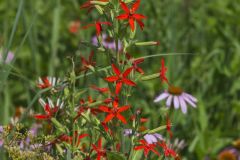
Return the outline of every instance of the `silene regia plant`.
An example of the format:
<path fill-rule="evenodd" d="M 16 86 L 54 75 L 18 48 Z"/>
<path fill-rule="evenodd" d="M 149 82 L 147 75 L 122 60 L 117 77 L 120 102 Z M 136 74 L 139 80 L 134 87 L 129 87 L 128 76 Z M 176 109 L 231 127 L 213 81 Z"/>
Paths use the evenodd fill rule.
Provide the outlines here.
<path fill-rule="evenodd" d="M 27 112 L 35 122 L 33 126 L 29 129 L 26 128 L 16 120 L 10 125 L 0 127 L 0 144 L 12 159 L 54 159 L 111 160 L 172 159 L 181 159 L 179 152 L 185 145 L 183 140 L 175 139 L 174 134 L 171 129 L 173 125 L 170 120 L 172 115 L 173 109 L 180 109 L 183 114 L 187 114 L 188 106 L 196 107 L 197 99 L 179 87 L 173 85 L 168 78 L 164 58 L 159 59 L 159 71 L 146 75 L 143 68 L 141 68 L 141 64 L 153 57 L 162 57 L 163 55 L 158 55 L 142 56 L 135 57 L 129 52 L 132 47 L 146 47 L 159 45 L 159 42 L 153 41 L 139 42 L 136 38 L 136 33 L 144 29 L 144 23 L 148 18 L 140 13 L 139 7 L 141 2 L 140 0 L 87 0 L 81 7 L 81 9 L 86 9 L 88 14 L 92 12 L 98 12 L 99 18 L 89 24 L 83 25 L 78 21 L 74 22 L 70 27 L 70 32 L 75 33 L 93 27 L 96 31 L 94 37 L 84 44 L 92 49 L 87 58 L 80 55 L 81 67 L 77 67 L 73 57 L 71 59 L 72 67 L 66 77 L 61 78 L 48 76 L 39 78 L 36 82 L 36 86 L 42 93 L 34 108 L 37 108 L 38 112 L 35 111 Z M 170 109 L 161 117 L 166 120 L 153 128 L 146 128 L 144 124 L 152 119 L 149 117 L 144 117 L 141 107 L 137 103 L 130 104 L 129 99 L 130 101 L 136 87 L 140 87 L 139 82 L 148 84 L 150 80 L 156 80 L 168 87 L 166 88 L 159 88 L 160 94 L 152 98 L 152 102 L 158 103 L 160 107 L 165 106 Z M 101 86 L 98 84 L 92 84 L 88 86 L 79 85 L 79 81 L 83 79 L 87 80 L 93 77 L 101 82 Z M 96 56 L 103 56 L 106 62 L 96 62 Z M 94 96 L 90 95 L 89 91 L 94 92 Z M 145 107 L 151 107 L 152 103 Z M 6 59 L 7 63 L 11 57 Z M 160 103 L 160 101 L 165 101 L 165 103 Z M 104 65 L 107 67 L 99 67 Z"/>

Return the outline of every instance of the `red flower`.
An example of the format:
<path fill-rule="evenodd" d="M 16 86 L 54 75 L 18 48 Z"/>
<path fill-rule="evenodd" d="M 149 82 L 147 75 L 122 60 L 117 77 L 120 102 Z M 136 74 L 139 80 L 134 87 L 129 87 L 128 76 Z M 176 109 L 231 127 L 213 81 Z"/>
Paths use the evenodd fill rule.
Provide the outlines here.
<path fill-rule="evenodd" d="M 144 61 L 144 58 L 139 58 L 141 59 L 136 59 L 132 61 L 132 63 L 133 69 L 141 74 L 144 74 L 144 70 L 143 72 L 142 68 L 141 68 L 137 65 L 141 63 Z"/>
<path fill-rule="evenodd" d="M 72 23 L 71 21 L 69 28 L 69 32 L 74 34 L 77 33 L 77 32 L 80 27 L 80 21 L 73 21 Z"/>
<path fill-rule="evenodd" d="M 164 81 L 168 83 L 168 80 L 166 76 L 167 68 L 165 67 L 165 63 L 163 58 L 161 61 L 160 77 L 161 81 L 164 82 Z"/>
<path fill-rule="evenodd" d="M 74 139 L 73 138 L 72 136 L 67 136 L 69 135 L 64 134 L 58 137 L 58 139 L 62 142 L 66 142 L 71 144 L 75 143 L 78 147 L 80 143 L 81 138 L 82 140 L 83 138 L 88 136 L 88 134 L 78 134 L 77 130 L 76 132 L 75 130 L 74 135 L 75 136 Z M 74 140 L 76 141 L 74 142 L 73 140 Z"/>
<path fill-rule="evenodd" d="M 113 25 L 109 22 L 103 22 L 97 21 L 93 24 L 90 24 L 83 27 L 81 28 L 86 29 L 88 29 L 90 27 L 95 26 L 96 30 L 96 35 L 99 36 L 100 36 L 102 31 L 103 31 L 102 26 L 102 24 L 110 26 Z"/>
<path fill-rule="evenodd" d="M 58 110 L 60 106 L 52 106 L 51 104 L 47 103 L 45 103 L 41 98 L 39 101 L 41 105 L 42 105 L 46 114 L 40 114 L 34 115 L 34 118 L 37 119 L 44 120 L 48 120 L 52 118 Z M 52 104 L 52 101 L 51 102 Z"/>
<path fill-rule="evenodd" d="M 106 151 L 103 147 L 102 149 L 102 139 L 100 138 L 99 137 L 98 144 L 97 146 L 93 144 L 92 145 L 93 151 L 94 149 L 97 153 L 97 160 L 101 160 L 101 157 L 105 157 L 106 155 Z"/>
<path fill-rule="evenodd" d="M 159 153 L 155 150 L 156 146 L 155 144 L 149 144 L 144 140 L 140 140 L 140 142 L 142 145 L 137 146 L 133 149 L 135 150 L 139 150 L 144 149 L 144 154 L 146 158 L 149 152 L 150 151 L 151 151 L 158 155 L 159 157 L 160 155 L 160 153 Z"/>
<path fill-rule="evenodd" d="M 85 71 L 86 72 L 89 68 L 91 66 L 95 66 L 96 64 L 97 63 L 93 61 L 94 52 L 92 51 L 89 56 L 87 61 L 84 57 L 81 56 L 82 68 L 81 67 L 80 71 Z"/>
<path fill-rule="evenodd" d="M 171 138 L 172 138 L 173 134 L 171 130 L 171 122 L 169 117 L 167 117 L 167 125 L 166 123 L 167 132 L 169 133 L 170 137 Z"/>
<path fill-rule="evenodd" d="M 105 119 L 104 122 L 105 123 L 106 123 L 113 119 L 114 118 L 116 118 L 123 122 L 125 124 L 127 123 L 126 119 L 121 115 L 121 112 L 123 112 L 129 109 L 131 107 L 127 105 L 127 106 L 118 107 L 118 101 L 116 100 L 114 101 L 113 102 L 113 107 L 101 106 L 99 106 L 99 110 L 101 110 L 103 112 L 109 113 L 108 114 Z"/>
<path fill-rule="evenodd" d="M 90 112 L 94 115 L 96 115 L 100 112 L 98 108 L 94 108 L 87 106 L 85 106 L 86 104 L 84 100 L 82 98 L 80 101 L 80 104 L 77 116 L 74 118 L 74 122 L 75 121 L 80 117 L 82 113 L 88 110 L 90 110 Z M 88 104 L 90 104 L 96 101 L 94 101 L 94 99 L 93 101 L 91 96 L 89 96 L 88 99 Z"/>
<path fill-rule="evenodd" d="M 132 81 L 128 79 L 127 78 L 127 77 L 130 73 L 132 71 L 132 67 L 127 69 L 122 73 L 120 71 L 114 64 L 112 64 L 112 68 L 114 72 L 117 75 L 115 76 L 110 76 L 105 78 L 106 81 L 111 82 L 116 82 L 116 89 L 115 91 L 117 95 L 120 91 L 123 83 L 130 86 L 135 86 L 136 84 Z"/>
<path fill-rule="evenodd" d="M 99 91 L 101 93 L 109 92 L 109 88 L 100 88 L 95 85 L 91 85 L 90 87 L 95 90 Z"/>
<path fill-rule="evenodd" d="M 135 13 L 139 7 L 140 3 L 140 0 L 136 0 L 136 2 L 131 6 L 133 7 L 129 9 L 126 3 L 125 3 L 121 1 L 120 2 L 121 6 L 125 13 L 118 16 L 116 18 L 120 20 L 125 20 L 127 19 L 131 28 L 132 31 L 136 30 L 135 29 L 135 20 L 139 25 L 142 30 L 144 27 L 144 25 L 142 21 L 141 20 L 147 17 L 145 17 L 145 16 L 141 14 L 137 14 Z"/>
<path fill-rule="evenodd" d="M 93 9 L 95 5 L 94 5 L 90 2 L 94 0 L 89 0 L 88 1 L 84 3 L 84 4 L 79 7 L 82 9 L 87 9 L 88 11 L 88 13 Z M 94 1 L 107 2 L 110 0 L 96 0 Z"/>
<path fill-rule="evenodd" d="M 162 147 L 164 151 L 164 155 L 168 157 L 172 156 L 170 157 L 176 157 L 176 152 L 173 150 L 167 147 L 166 143 L 164 142 L 159 143 L 161 142 L 157 143 Z"/>

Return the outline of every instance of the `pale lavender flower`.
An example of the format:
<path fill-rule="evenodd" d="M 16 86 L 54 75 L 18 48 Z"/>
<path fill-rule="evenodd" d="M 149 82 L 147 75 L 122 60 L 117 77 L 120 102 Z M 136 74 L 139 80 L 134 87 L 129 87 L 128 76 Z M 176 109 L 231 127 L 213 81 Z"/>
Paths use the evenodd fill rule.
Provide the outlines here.
<path fill-rule="evenodd" d="M 178 87 L 170 86 L 170 87 L 154 99 L 154 102 L 158 102 L 166 99 L 166 106 L 169 107 L 173 104 L 174 108 L 177 109 L 181 108 L 182 111 L 185 115 L 187 112 L 187 104 L 191 105 L 192 107 L 196 108 L 197 99 L 191 95 L 185 92 L 180 88 Z"/>
<path fill-rule="evenodd" d="M 1 140 L 1 136 L 0 139 L 0 149 L 2 147 L 4 142 L 2 138 Z M 0 126 L 0 136 L 1 134 L 4 130 L 3 127 L 4 126 Z"/>
<path fill-rule="evenodd" d="M 3 62 L 7 64 L 11 63 L 12 59 L 13 61 L 14 55 L 11 51 L 9 51 L 5 60 L 3 60 L 3 56 L 1 52 L 0 55 L 0 62 Z"/>
<path fill-rule="evenodd" d="M 132 129 L 124 129 L 123 134 L 125 136 L 131 136 L 133 133 Z"/>
<path fill-rule="evenodd" d="M 153 144 L 159 142 L 157 141 L 162 141 L 163 139 L 162 135 L 158 134 L 159 133 L 156 133 L 152 134 L 148 134 L 144 135 L 144 137 L 145 141 L 149 144 Z"/>
<path fill-rule="evenodd" d="M 102 34 L 102 40 L 103 46 L 109 49 L 116 50 L 116 45 L 114 39 L 106 34 Z M 98 41 L 97 36 L 94 36 L 92 39 L 92 41 L 93 45 L 98 46 Z M 118 50 L 122 50 L 122 46 L 121 41 L 118 41 Z"/>

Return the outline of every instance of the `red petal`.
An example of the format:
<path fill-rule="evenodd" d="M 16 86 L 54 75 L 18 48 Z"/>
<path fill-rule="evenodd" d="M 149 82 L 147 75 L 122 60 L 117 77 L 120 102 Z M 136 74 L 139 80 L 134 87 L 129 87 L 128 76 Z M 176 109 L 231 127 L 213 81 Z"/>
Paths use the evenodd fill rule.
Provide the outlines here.
<path fill-rule="evenodd" d="M 122 112 L 129 109 L 131 107 L 129 106 L 121 106 L 123 107 L 119 108 L 118 112 Z"/>
<path fill-rule="evenodd" d="M 100 23 L 98 21 L 96 24 L 96 32 L 97 36 L 100 36 L 102 29 L 102 27 Z"/>
<path fill-rule="evenodd" d="M 128 19 L 128 16 L 130 15 L 126 14 L 122 14 L 116 17 L 116 18 L 121 20 L 124 19 Z"/>
<path fill-rule="evenodd" d="M 109 22 L 98 22 L 102 24 L 111 26 L 112 24 Z"/>
<path fill-rule="evenodd" d="M 144 23 L 142 21 L 138 20 L 137 21 L 137 22 L 140 27 L 142 31 L 144 27 Z"/>
<path fill-rule="evenodd" d="M 108 114 L 105 119 L 104 122 L 105 123 L 109 122 L 112 118 L 113 120 L 114 115 L 112 114 Z"/>
<path fill-rule="evenodd" d="M 45 120 L 50 118 L 49 115 L 34 115 L 34 118 L 37 119 Z"/>
<path fill-rule="evenodd" d="M 98 147 L 101 147 L 102 143 L 102 140 L 100 136 L 98 143 Z"/>
<path fill-rule="evenodd" d="M 122 82 L 118 82 L 116 85 L 116 89 L 115 92 L 117 95 L 120 91 L 122 87 Z"/>
<path fill-rule="evenodd" d="M 138 20 L 145 19 L 147 17 L 141 14 L 134 14 L 133 17 Z"/>
<path fill-rule="evenodd" d="M 131 72 L 133 68 L 131 67 L 132 68 L 128 68 L 128 69 L 124 71 L 123 76 L 123 77 L 127 77 Z"/>
<path fill-rule="evenodd" d="M 52 113 L 51 112 L 51 110 L 49 104 L 46 104 L 44 108 L 45 112 L 48 114 Z"/>
<path fill-rule="evenodd" d="M 146 158 L 149 152 L 149 149 L 145 148 L 144 150 L 144 154 Z"/>
<path fill-rule="evenodd" d="M 121 1 L 120 3 L 123 10 L 127 13 L 129 13 L 130 12 L 127 5 L 125 5 L 127 4 Z"/>
<path fill-rule="evenodd" d="M 144 72 L 141 68 L 137 67 L 139 68 L 136 68 L 137 72 L 142 73 L 140 74 L 144 74 Z"/>
<path fill-rule="evenodd" d="M 126 85 L 133 86 L 137 86 L 135 85 L 137 84 L 132 81 L 128 79 L 124 78 L 123 80 L 123 84 L 124 82 Z"/>
<path fill-rule="evenodd" d="M 123 122 L 125 125 L 127 123 L 126 119 L 120 114 L 117 114 L 117 118 Z"/>
<path fill-rule="evenodd" d="M 133 61 L 134 64 L 138 64 L 144 62 L 144 58 L 139 58 L 141 59 L 137 59 Z"/>
<path fill-rule="evenodd" d="M 112 68 L 115 74 L 119 76 L 121 73 L 119 69 L 117 68 L 115 64 L 112 64 Z"/>
<path fill-rule="evenodd" d="M 109 82 L 113 82 L 118 80 L 120 78 L 117 76 L 108 76 L 110 77 L 106 77 L 105 80 Z"/>
<path fill-rule="evenodd" d="M 99 110 L 101 110 L 103 112 L 110 112 L 110 109 L 106 106 L 99 106 Z"/>
<path fill-rule="evenodd" d="M 144 148 L 144 146 L 138 146 L 134 147 L 134 150 L 139 150 Z"/>
<path fill-rule="evenodd" d="M 136 0 L 131 9 L 133 13 L 137 11 L 136 10 L 139 8 L 140 2 L 140 0 Z"/>
<path fill-rule="evenodd" d="M 136 30 L 135 29 L 135 23 L 133 18 L 130 18 L 129 20 L 129 24 L 131 28 L 132 31 Z"/>

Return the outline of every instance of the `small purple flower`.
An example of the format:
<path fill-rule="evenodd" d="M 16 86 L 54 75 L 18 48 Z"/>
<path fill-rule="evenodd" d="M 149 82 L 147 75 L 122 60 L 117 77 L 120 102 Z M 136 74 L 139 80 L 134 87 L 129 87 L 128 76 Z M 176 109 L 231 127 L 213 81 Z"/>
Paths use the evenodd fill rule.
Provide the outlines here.
<path fill-rule="evenodd" d="M 144 137 L 145 141 L 149 144 L 153 144 L 158 142 L 159 140 L 162 141 L 163 139 L 162 135 L 158 134 L 159 133 L 156 133 L 152 134 L 148 134 L 144 135 Z"/>
<path fill-rule="evenodd" d="M 125 136 L 131 136 L 133 133 L 132 129 L 124 129 L 123 134 Z"/>
<path fill-rule="evenodd" d="M 109 49 L 116 50 L 116 45 L 114 39 L 106 34 L 102 34 L 102 40 L 103 46 Z M 92 39 L 92 41 L 93 45 L 98 46 L 98 41 L 97 36 L 94 36 Z M 118 41 L 118 50 L 122 50 L 122 45 L 120 41 Z"/>
<path fill-rule="evenodd" d="M 3 139 L 2 140 L 0 135 L 0 149 L 2 147 L 4 142 Z M 0 134 L 4 131 L 3 126 L 0 126 Z"/>
<path fill-rule="evenodd" d="M 169 107 L 173 104 L 173 105 L 175 109 L 179 109 L 180 106 L 182 111 L 185 115 L 187 112 L 187 104 L 191 105 L 192 107 L 196 108 L 197 99 L 191 95 L 185 92 L 180 88 L 178 87 L 170 86 L 166 92 L 166 90 L 154 99 L 154 102 L 158 102 L 163 100 L 166 99 L 166 106 Z"/>
<path fill-rule="evenodd" d="M 1 54 L 0 52 L 0 62 L 1 62 L 5 61 L 3 62 L 7 64 L 11 63 L 12 59 L 13 61 L 14 55 L 11 51 L 9 51 L 5 60 L 3 60 L 2 52 Z"/>

